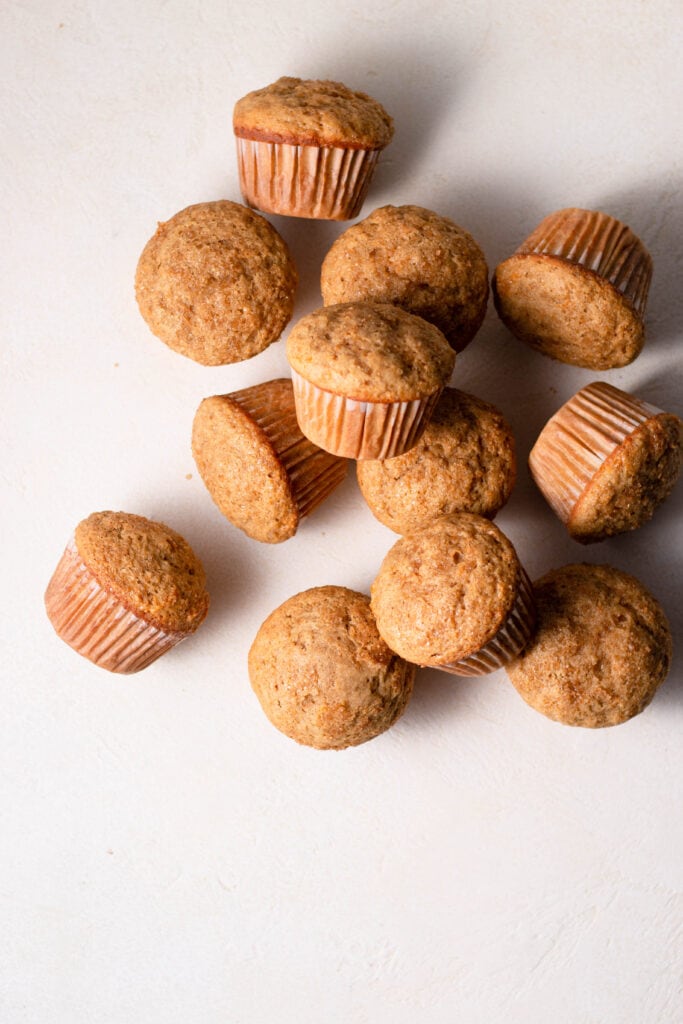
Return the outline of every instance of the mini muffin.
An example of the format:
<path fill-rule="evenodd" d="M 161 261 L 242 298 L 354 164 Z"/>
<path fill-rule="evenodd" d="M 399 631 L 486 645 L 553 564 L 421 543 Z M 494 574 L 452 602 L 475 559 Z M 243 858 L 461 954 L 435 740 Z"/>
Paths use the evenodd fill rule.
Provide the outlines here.
<path fill-rule="evenodd" d="M 403 712 L 412 693 L 415 668 L 392 652 L 380 637 L 366 596 L 340 586 L 323 586 L 304 591 L 285 601 L 262 624 L 250 649 L 248 661 L 251 684 L 266 715 L 275 727 L 298 743 L 321 749 L 340 749 L 370 740 L 392 726 Z"/>
<path fill-rule="evenodd" d="M 237 203 L 224 200 L 190 206 L 159 225 L 156 232 L 145 247 L 138 263 L 136 277 L 136 295 L 141 314 L 154 334 L 174 350 L 204 365 L 219 365 L 237 362 L 254 356 L 278 339 L 292 315 L 298 276 L 286 243 L 265 218 Z"/>
<path fill-rule="evenodd" d="M 321 448 L 338 455 L 359 459 L 389 458 L 400 454 L 416 444 L 453 369 L 455 354 L 439 330 L 425 321 L 393 305 L 359 302 L 324 307 L 301 319 L 291 331 L 287 340 L 287 355 L 292 371 L 297 417 L 303 433 Z"/>
<path fill-rule="evenodd" d="M 229 394 L 213 396 L 202 401 L 194 418 L 192 437 L 193 455 L 202 479 L 219 509 L 232 523 L 254 539 L 270 543 L 282 542 L 294 535 L 302 518 L 307 515 L 341 483 L 347 472 L 347 462 L 318 448 L 303 435 L 297 423 L 292 385 L 289 379 L 276 379 Z"/>
<path fill-rule="evenodd" d="M 620 724 L 641 712 L 650 702 L 668 672 L 672 656 L 672 638 L 666 617 L 659 603 L 637 579 L 608 565 L 573 564 L 551 571 L 533 585 L 538 619 L 535 634 L 522 656 L 507 667 L 508 676 L 519 694 L 531 707 L 555 721 L 568 725 L 596 728 Z"/>
<path fill-rule="evenodd" d="M 493 281 L 494 300 L 500 317 L 513 334 L 539 351 L 564 363 L 599 370 L 623 366 L 632 362 L 641 351 L 644 340 L 644 313 L 652 272 L 652 260 L 645 246 L 627 226 L 605 213 L 570 208 L 561 210 L 546 217 L 510 258 L 496 268 Z"/>
<path fill-rule="evenodd" d="M 575 540 L 589 543 L 638 528 L 651 518 L 659 504 L 670 494 L 680 473 L 683 456 L 683 423 L 678 416 L 664 412 L 606 383 L 594 382 L 583 388 L 558 410 L 542 430 L 529 456 L 529 465 L 534 480 L 550 505 Z"/>
<path fill-rule="evenodd" d="M 408 205 L 399 207 L 385 206 L 376 210 L 361 222 L 348 228 L 331 247 L 322 264 L 321 289 L 325 305 L 364 300 L 394 303 L 436 325 L 456 351 L 461 351 L 473 339 L 485 316 L 488 294 L 488 268 L 482 251 L 469 233 L 448 219 L 420 206 Z"/>
<path fill-rule="evenodd" d="M 534 622 L 534 608 L 529 580 L 510 541 L 492 522 L 470 513 L 458 513 L 438 518 L 398 540 L 385 557 L 371 590 L 371 605 L 381 635 L 390 647 L 404 658 L 419 665 L 440 669 L 458 675 L 482 675 L 498 669 L 518 655 L 530 637 Z"/>
<path fill-rule="evenodd" d="M 405 534 L 441 515 L 464 511 L 493 518 L 508 499 L 514 484 L 516 472 L 515 444 L 511 428 L 497 409 L 472 395 L 447 387 L 441 395 L 431 419 L 417 444 L 404 454 L 387 460 L 368 460 L 357 464 L 357 476 L 360 489 L 370 509 L 379 521 L 398 533 Z"/>
<path fill-rule="evenodd" d="M 57 634 L 77 652 L 101 667 L 117 673 L 133 673 L 146 667 L 172 647 L 196 631 L 207 614 L 209 602 L 202 564 L 184 539 L 168 526 L 130 513 L 106 511 L 92 514 L 78 525 L 50 581 L 45 596 L 47 614 Z"/>
<path fill-rule="evenodd" d="M 241 190 L 247 204 L 267 212 L 307 218 L 341 220 L 353 218 L 360 212 L 380 152 L 392 139 L 394 122 L 381 105 L 365 93 L 354 91 L 339 82 L 282 77 L 272 84 L 249 93 L 236 103 L 233 116 Z"/>

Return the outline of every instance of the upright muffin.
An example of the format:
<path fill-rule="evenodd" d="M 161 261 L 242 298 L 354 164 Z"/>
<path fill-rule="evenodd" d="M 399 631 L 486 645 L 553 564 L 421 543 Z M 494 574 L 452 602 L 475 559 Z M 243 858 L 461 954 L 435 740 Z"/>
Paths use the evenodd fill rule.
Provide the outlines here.
<path fill-rule="evenodd" d="M 347 228 L 331 247 L 322 264 L 321 289 L 325 305 L 351 301 L 369 300 L 396 304 L 436 325 L 456 351 L 462 351 L 475 335 L 484 319 L 488 295 L 488 268 L 482 251 L 471 235 L 449 219 L 418 205 L 380 207 L 359 223 Z"/>
<path fill-rule="evenodd" d="M 264 712 L 275 727 L 298 743 L 321 749 L 339 749 L 369 741 L 393 725 L 403 712 L 412 692 L 415 669 L 389 649 L 380 637 L 366 596 L 343 587 L 325 586 L 304 591 L 285 601 L 262 624 L 250 649 L 248 662 L 251 683 Z"/>
<path fill-rule="evenodd" d="M 593 382 L 582 389 L 558 410 L 544 427 L 529 455 L 529 465 L 533 478 L 546 499 L 573 538 L 583 543 L 595 542 L 638 528 L 650 519 L 672 490 L 680 474 L 683 457 L 683 423 L 680 419 L 604 382 Z"/>
<path fill-rule="evenodd" d="M 354 91 L 339 82 L 282 77 L 272 84 L 249 93 L 235 104 L 233 118 L 241 190 L 247 203 L 263 211 L 307 218 L 341 220 L 353 218 L 360 212 L 380 152 L 392 139 L 394 122 L 381 105 L 365 93 Z"/>
<path fill-rule="evenodd" d="M 621 367 L 633 361 L 641 351 L 644 341 L 644 315 L 652 271 L 652 260 L 643 243 L 626 225 L 604 213 L 569 207 L 547 216 L 513 254 L 496 268 L 493 280 L 494 301 L 500 317 L 514 335 L 537 350 L 564 363 L 599 370 Z"/>
<path fill-rule="evenodd" d="M 117 673 L 132 673 L 142 669 L 197 630 L 207 614 L 209 601 L 202 564 L 186 541 L 176 532 L 163 524 L 129 513 L 107 511 L 93 514 L 79 523 L 50 581 L 45 596 L 46 611 L 57 634 L 77 652 L 101 667 Z"/>
<path fill-rule="evenodd" d="M 649 704 L 668 672 L 672 656 L 672 639 L 667 619 L 659 603 L 637 579 L 611 566 L 575 564 L 551 571 L 533 585 L 537 611 L 537 625 L 533 638 L 521 656 L 506 668 L 509 678 L 520 695 L 531 707 L 555 721 L 568 725 L 596 728 L 620 724 L 638 714 Z"/>
<path fill-rule="evenodd" d="M 405 534 L 439 516 L 462 511 L 493 518 L 508 499 L 515 481 L 516 465 L 514 437 L 508 423 L 496 408 L 472 395 L 447 387 L 442 393 L 430 420 L 417 444 L 405 453 L 390 459 L 361 461 L 357 466 L 357 479 L 364 498 L 376 518 L 395 532 Z"/>
<path fill-rule="evenodd" d="M 417 442 L 453 369 L 455 354 L 439 330 L 425 321 L 393 305 L 358 302 L 324 307 L 301 319 L 290 332 L 287 341 L 287 357 L 291 367 L 298 421 L 304 434 L 319 447 L 338 455 L 359 459 L 392 457 L 406 451 Z"/>
<path fill-rule="evenodd" d="M 140 255 L 136 275 L 136 295 L 141 314 L 154 334 L 172 349 L 204 365 L 219 365 L 237 362 L 254 356 L 278 339 L 292 315 L 298 278 L 295 266 L 285 242 L 265 218 L 237 203 L 224 200 L 191 205 L 161 224 Z"/>
<path fill-rule="evenodd" d="M 371 589 L 371 605 L 381 635 L 390 647 L 408 661 L 460 675 L 482 675 L 500 668 L 517 656 L 527 643 L 533 629 L 534 607 L 530 583 L 511 542 L 495 525 L 481 517 L 466 512 L 440 517 L 401 538 L 386 555 Z"/>
<path fill-rule="evenodd" d="M 194 418 L 192 436 L 193 455 L 203 481 L 220 511 L 235 525 L 251 537 L 262 542 L 277 543 L 293 536 L 302 520 L 341 483 L 347 472 L 347 462 L 315 446 L 302 433 L 297 423 L 291 380 L 277 379 L 227 394 L 213 396 L 202 401 Z"/>

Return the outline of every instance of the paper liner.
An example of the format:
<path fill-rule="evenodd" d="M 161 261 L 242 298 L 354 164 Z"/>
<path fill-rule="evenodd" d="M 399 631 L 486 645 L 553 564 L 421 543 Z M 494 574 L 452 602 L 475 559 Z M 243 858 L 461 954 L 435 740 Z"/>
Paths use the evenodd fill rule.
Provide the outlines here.
<path fill-rule="evenodd" d="M 247 204 L 265 212 L 308 218 L 338 220 L 353 219 L 361 210 L 380 151 L 267 142 L 236 137 L 239 176 L 241 191 Z"/>
<path fill-rule="evenodd" d="M 594 382 L 583 388 L 558 410 L 544 427 L 529 455 L 529 467 L 536 484 L 553 510 L 563 523 L 567 523 L 576 504 L 606 459 L 639 427 L 653 417 L 660 414 L 661 410 L 604 382 Z"/>
<path fill-rule="evenodd" d="M 292 374 L 297 418 L 302 431 L 314 444 L 336 455 L 359 460 L 370 459 L 387 459 L 403 453 L 416 444 L 430 419 L 443 388 L 424 398 L 407 401 L 385 402 L 359 401 L 329 392 L 311 383 L 292 369 Z"/>
<path fill-rule="evenodd" d="M 565 209 L 547 216 L 517 249 L 516 254 L 539 254 L 559 257 L 591 270 L 608 281 L 627 298 L 637 313 L 642 317 L 644 313 L 652 274 L 652 260 L 648 251 L 632 230 L 616 219 L 603 213 L 577 209 Z"/>
<path fill-rule="evenodd" d="M 346 476 L 348 465 L 345 460 L 314 445 L 302 432 L 296 417 L 293 390 L 289 390 L 291 401 L 282 401 L 282 391 L 279 386 L 275 395 L 273 385 L 280 385 L 282 381 L 276 380 L 253 386 L 225 396 L 242 408 L 264 433 L 286 472 L 301 519 L 306 516 L 330 495 Z"/>
<path fill-rule="evenodd" d="M 525 570 L 520 565 L 518 590 L 510 613 L 498 632 L 478 651 L 453 663 L 441 664 L 433 667 L 459 676 L 480 676 L 500 669 L 517 657 L 528 644 L 536 622 L 536 611 L 532 585 Z"/>
<path fill-rule="evenodd" d="M 49 583 L 45 596 L 46 612 L 57 634 L 78 653 L 103 668 L 116 673 L 130 674 L 145 668 L 168 650 L 190 635 L 189 631 L 177 632 L 165 631 L 133 613 L 114 595 L 102 587 L 80 557 L 73 537 L 66 548 Z"/>

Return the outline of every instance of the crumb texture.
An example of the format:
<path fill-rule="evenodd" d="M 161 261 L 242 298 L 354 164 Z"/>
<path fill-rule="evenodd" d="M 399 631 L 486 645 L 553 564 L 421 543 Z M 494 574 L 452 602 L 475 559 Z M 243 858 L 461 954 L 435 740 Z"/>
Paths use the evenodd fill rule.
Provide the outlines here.
<path fill-rule="evenodd" d="M 130 513 L 107 511 L 93 514 L 79 524 L 75 532 L 76 548 L 84 563 L 103 588 L 112 593 L 131 611 L 161 628 L 178 632 L 195 630 L 205 618 L 209 603 L 203 566 L 186 541 L 175 531 L 163 524 Z"/>
<path fill-rule="evenodd" d="M 359 223 L 347 229 L 335 242 L 324 259 L 321 274 L 321 289 L 325 305 L 366 300 L 396 304 L 436 325 L 456 351 L 461 351 L 472 340 L 484 319 L 488 295 L 488 268 L 482 251 L 471 235 L 449 219 L 421 206 L 382 206 Z"/>
<path fill-rule="evenodd" d="M 251 92 L 236 102 L 233 115 L 233 126 L 236 135 L 246 138 L 297 145 L 339 146 L 350 148 L 381 149 L 389 143 L 393 134 L 393 120 L 379 103 L 363 92 L 354 91 L 339 82 L 324 80 L 304 80 L 293 77 L 282 77 L 274 83 Z"/>
<path fill-rule="evenodd" d="M 249 672 L 251 683 L 265 713 L 275 727 L 301 744 L 324 749 L 340 749 L 365 742 L 389 728 L 402 714 L 412 692 L 414 668 L 392 652 L 380 637 L 366 596 L 342 587 L 324 586 L 302 592 L 284 602 L 262 624 L 249 651 Z"/>
<path fill-rule="evenodd" d="M 522 656 L 507 669 L 510 680 L 523 698 L 532 707 L 553 720 L 569 725 L 596 728 L 620 724 L 643 711 L 668 673 L 672 655 L 672 639 L 667 619 L 659 603 L 637 579 L 608 565 L 574 564 L 551 571 L 534 584 L 537 609 L 537 631 Z"/>

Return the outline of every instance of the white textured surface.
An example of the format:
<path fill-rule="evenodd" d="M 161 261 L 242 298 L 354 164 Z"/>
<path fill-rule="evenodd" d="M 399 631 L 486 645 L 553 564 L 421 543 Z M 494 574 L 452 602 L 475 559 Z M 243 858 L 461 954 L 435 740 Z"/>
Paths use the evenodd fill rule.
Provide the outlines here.
<path fill-rule="evenodd" d="M 584 550 L 570 541 L 530 483 L 524 460 L 543 422 L 577 389 L 597 375 L 667 410 L 682 411 L 681 12 L 676 0 L 465 2 L 282 0 L 278 3 L 6 0 L 0 12 L 2 226 L 2 341 L 3 703 L 0 743 L 0 1020 L 5 1024 L 259 1024 L 265 1022 L 604 1024 L 678 1022 L 682 1019 L 683 907 L 683 669 L 681 625 L 682 488 L 639 533 Z M 285 73 L 336 78 L 376 95 L 396 118 L 396 139 L 382 157 L 364 212 L 384 203 L 416 202 L 449 215 L 478 238 L 493 269 L 546 213 L 568 204 L 603 209 L 627 221 L 650 247 L 655 265 L 645 352 L 631 367 L 600 375 L 552 363 L 513 341 L 491 310 L 478 337 L 457 362 L 454 383 L 498 404 L 514 423 L 522 464 L 518 488 L 498 521 L 514 541 L 532 577 L 570 560 L 608 561 L 638 575 L 662 601 L 672 621 L 677 651 L 671 676 L 648 711 L 623 727 L 596 733 L 561 728 L 526 709 L 501 673 L 477 681 L 424 672 L 405 716 L 391 732 L 360 748 L 332 755 L 299 748 L 269 727 L 248 686 L 245 653 L 262 618 L 292 592 L 326 582 L 366 589 L 393 536 L 367 513 L 353 478 L 288 542 L 272 549 L 250 541 L 220 518 L 196 474 L 189 448 L 190 423 L 200 399 L 287 372 L 282 343 L 241 365 L 209 370 L 174 354 L 150 335 L 135 306 L 132 283 L 137 256 L 157 223 L 191 202 L 239 195 L 230 110 L 238 96 Z M 42 610 L 42 591 L 76 522 L 105 507 L 162 518 L 188 537 L 207 564 L 214 606 L 202 631 L 138 676 L 122 679 L 97 670 L 56 639 Z M 294 249 L 303 278 L 297 316 L 319 305 L 318 264 L 341 226 L 272 218 Z"/>

